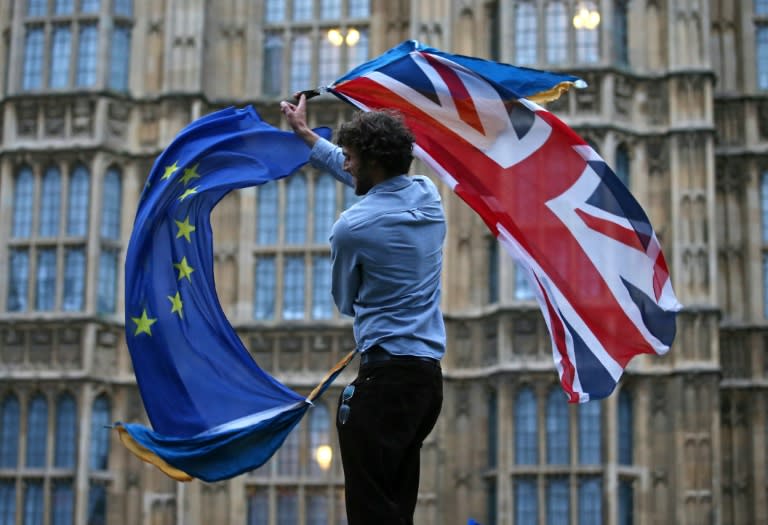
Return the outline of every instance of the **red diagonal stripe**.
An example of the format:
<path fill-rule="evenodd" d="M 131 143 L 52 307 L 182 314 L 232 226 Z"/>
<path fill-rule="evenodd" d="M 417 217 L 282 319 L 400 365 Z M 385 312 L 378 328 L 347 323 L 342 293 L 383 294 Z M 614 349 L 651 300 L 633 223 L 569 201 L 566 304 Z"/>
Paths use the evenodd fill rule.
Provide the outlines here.
<path fill-rule="evenodd" d="M 481 133 L 485 133 L 478 113 L 471 96 L 456 72 L 451 68 L 445 65 L 430 55 L 421 53 L 427 60 L 437 71 L 446 84 L 453 99 L 460 117 L 463 121 L 474 128 Z"/>
<path fill-rule="evenodd" d="M 576 209 L 575 211 L 588 227 L 602 234 L 639 251 L 645 253 L 645 250 L 639 239 L 638 235 L 633 229 L 627 228 L 613 222 L 590 215 L 580 209 Z"/>

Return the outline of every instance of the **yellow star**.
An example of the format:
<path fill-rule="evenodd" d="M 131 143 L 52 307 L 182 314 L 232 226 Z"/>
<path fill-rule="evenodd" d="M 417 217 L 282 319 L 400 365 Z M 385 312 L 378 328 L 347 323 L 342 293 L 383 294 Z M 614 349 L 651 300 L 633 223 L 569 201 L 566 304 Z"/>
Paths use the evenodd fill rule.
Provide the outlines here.
<path fill-rule="evenodd" d="M 189 223 L 189 215 L 182 221 L 174 221 L 179 229 L 176 236 L 177 239 L 183 236 L 187 241 L 191 243 L 190 234 L 196 230 L 196 227 Z"/>
<path fill-rule="evenodd" d="M 141 317 L 137 318 L 136 317 L 132 317 L 133 322 L 137 324 L 134 336 L 137 336 L 142 333 L 145 333 L 152 337 L 151 326 L 158 320 L 155 318 L 149 318 L 145 308 L 142 313 Z"/>
<path fill-rule="evenodd" d="M 179 271 L 179 275 L 178 280 L 180 280 L 185 276 L 191 283 L 191 273 L 195 270 L 189 266 L 187 262 L 186 257 L 183 257 L 180 263 L 174 263 L 173 266 Z"/>
<path fill-rule="evenodd" d="M 167 296 L 171 303 L 172 307 L 171 313 L 178 313 L 179 317 L 183 319 L 183 305 L 182 301 L 180 297 L 180 292 L 179 294 L 178 290 L 175 296 Z"/>
<path fill-rule="evenodd" d="M 185 190 L 185 192 L 179 197 L 179 201 L 182 201 L 189 196 L 197 193 L 197 188 L 198 190 L 199 186 Z"/>
<path fill-rule="evenodd" d="M 167 166 L 165 167 L 165 171 L 163 177 L 162 175 L 161 180 L 169 179 L 178 169 L 179 168 L 177 162 L 179 161 L 174 161 L 173 165 Z"/>
<path fill-rule="evenodd" d="M 200 178 L 200 175 L 195 171 L 199 165 L 199 163 L 193 166 L 192 168 L 188 168 L 184 169 L 184 174 L 181 179 L 181 183 L 182 183 L 186 186 L 191 180 L 196 178 Z"/>

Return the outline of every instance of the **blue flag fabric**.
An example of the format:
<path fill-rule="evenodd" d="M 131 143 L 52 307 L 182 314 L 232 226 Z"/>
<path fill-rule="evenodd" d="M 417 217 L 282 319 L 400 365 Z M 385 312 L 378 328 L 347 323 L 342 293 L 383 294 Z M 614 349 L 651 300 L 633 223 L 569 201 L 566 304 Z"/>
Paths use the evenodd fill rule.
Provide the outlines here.
<path fill-rule="evenodd" d="M 125 295 L 126 337 L 137 381 L 152 430 L 137 424 L 116 424 L 123 442 L 143 459 L 152 462 L 177 479 L 199 478 L 208 481 L 225 479 L 260 466 L 273 454 L 310 406 L 310 399 L 299 395 L 263 371 L 252 358 L 223 313 L 215 290 L 213 267 L 213 240 L 209 214 L 217 203 L 231 190 L 266 183 L 289 175 L 308 161 L 309 149 L 294 133 L 281 131 L 263 122 L 252 107 L 224 109 L 201 118 L 184 128 L 156 160 L 142 194 L 126 256 Z M 312 395 L 316 398 L 341 370 L 332 371 Z M 315 131 L 328 138 L 331 130 L 324 128 Z"/>

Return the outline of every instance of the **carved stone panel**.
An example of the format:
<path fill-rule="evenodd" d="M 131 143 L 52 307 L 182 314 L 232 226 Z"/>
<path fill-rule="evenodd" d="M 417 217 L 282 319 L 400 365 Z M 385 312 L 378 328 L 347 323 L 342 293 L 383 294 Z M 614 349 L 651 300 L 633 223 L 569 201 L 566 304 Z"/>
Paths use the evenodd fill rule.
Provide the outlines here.
<path fill-rule="evenodd" d="M 302 338 L 295 336 L 284 336 L 278 342 L 278 367 L 280 371 L 299 371 L 303 369 L 302 356 Z"/>
<path fill-rule="evenodd" d="M 0 362 L 10 367 L 17 366 L 23 362 L 24 358 L 25 349 L 27 345 L 27 340 L 28 332 L 12 328 L 6 328 L 0 335 L 2 338 L 0 345 Z"/>
<path fill-rule="evenodd" d="M 93 135 L 93 128 L 95 112 L 95 101 L 84 98 L 79 98 L 74 101 L 72 108 L 72 116 L 71 131 L 72 135 L 76 137 Z"/>
<path fill-rule="evenodd" d="M 629 117 L 632 112 L 632 98 L 636 88 L 634 81 L 627 77 L 622 75 L 620 75 L 615 77 L 614 88 L 614 105 L 616 114 L 625 117 Z"/>
<path fill-rule="evenodd" d="M 128 123 L 130 115 L 130 109 L 128 105 L 122 102 L 117 101 L 113 101 L 108 104 L 107 119 L 107 125 L 110 135 L 114 138 L 121 139 L 125 138 L 128 127 Z"/>
<path fill-rule="evenodd" d="M 21 101 L 17 107 L 17 135 L 21 137 L 33 137 L 37 136 L 38 105 L 35 101 Z"/>
<path fill-rule="evenodd" d="M 269 373 L 274 373 L 275 367 L 273 348 L 274 340 L 271 336 L 256 334 L 250 338 L 250 350 L 255 360 L 263 370 Z"/>
<path fill-rule="evenodd" d="M 59 100 L 52 100 L 46 104 L 44 112 L 44 134 L 48 137 L 64 138 L 65 134 L 66 104 Z"/>
<path fill-rule="evenodd" d="M 81 338 L 81 330 L 73 328 L 65 328 L 58 331 L 57 364 L 63 368 L 68 369 L 79 369 L 82 365 Z"/>
<path fill-rule="evenodd" d="M 52 346 L 53 340 L 52 333 L 48 330 L 39 328 L 32 331 L 32 339 L 28 355 L 28 363 L 34 367 L 51 366 L 53 348 Z"/>
<path fill-rule="evenodd" d="M 537 355 L 537 325 L 536 320 L 530 317 L 523 317 L 512 320 L 512 332 L 513 352 L 516 357 L 529 358 Z"/>

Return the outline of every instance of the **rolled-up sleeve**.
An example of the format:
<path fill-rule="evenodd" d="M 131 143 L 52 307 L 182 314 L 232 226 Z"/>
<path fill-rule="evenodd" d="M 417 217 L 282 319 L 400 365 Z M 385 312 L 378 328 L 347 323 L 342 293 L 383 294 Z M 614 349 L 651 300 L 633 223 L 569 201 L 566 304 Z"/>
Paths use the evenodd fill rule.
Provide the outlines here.
<path fill-rule="evenodd" d="M 354 238 L 343 215 L 336 223 L 333 228 L 330 239 L 331 249 L 332 281 L 331 285 L 334 302 L 341 313 L 350 316 L 355 316 L 354 305 L 361 283 L 361 270 Z"/>
<path fill-rule="evenodd" d="M 340 147 L 321 137 L 317 140 L 310 153 L 310 162 L 313 167 L 330 173 L 339 181 L 349 186 L 354 187 L 354 182 L 352 176 L 347 172 L 343 170 L 344 156 Z"/>

